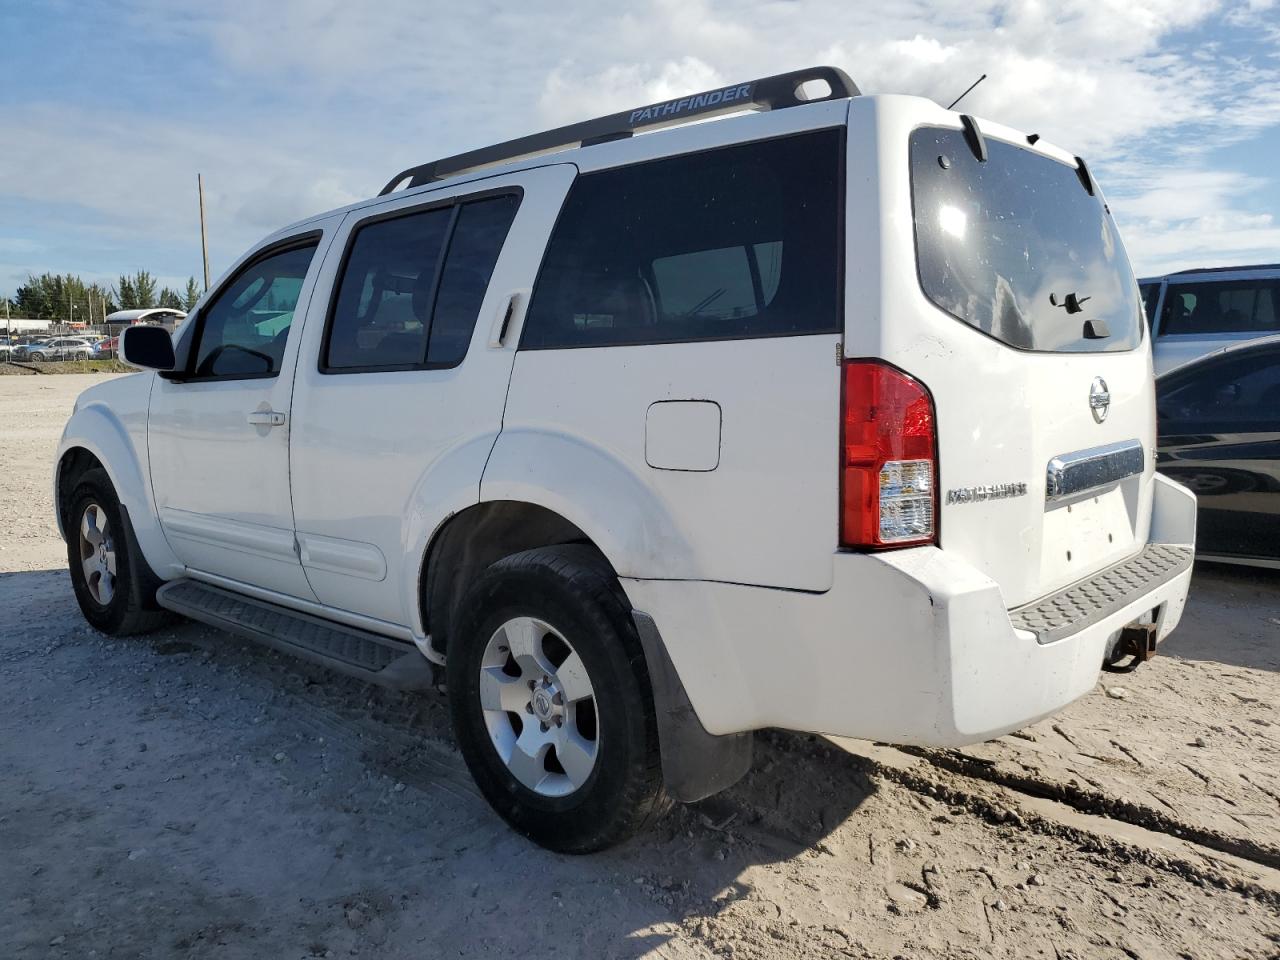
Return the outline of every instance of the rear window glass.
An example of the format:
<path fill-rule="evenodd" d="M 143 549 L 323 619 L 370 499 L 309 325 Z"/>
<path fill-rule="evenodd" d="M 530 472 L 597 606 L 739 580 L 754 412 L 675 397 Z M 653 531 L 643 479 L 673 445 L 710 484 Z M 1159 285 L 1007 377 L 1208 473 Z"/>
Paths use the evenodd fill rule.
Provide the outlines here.
<path fill-rule="evenodd" d="M 841 324 L 839 280 L 842 131 L 829 130 L 666 159 L 584 175 L 574 185 L 550 240 L 522 334 L 521 348 L 548 348 L 746 338 L 839 332 Z"/>
<path fill-rule="evenodd" d="M 1241 332 L 1260 333 L 1280 332 L 1280 278 L 1240 281 L 1218 281 L 1170 284 L 1166 294 L 1160 326 L 1160 335 L 1197 334 L 1210 335 Z"/>
<path fill-rule="evenodd" d="M 911 134 L 910 151 L 918 268 L 923 291 L 938 306 L 972 326 L 1015 348 L 1039 351 L 1074 352 L 1129 350 L 1141 342 L 1142 310 L 1137 283 L 1112 219 L 1099 196 L 1089 196 L 1072 165 L 987 137 L 988 161 L 978 162 L 960 130 L 922 128 Z M 1085 321 L 1102 321 L 1107 335 L 1094 340 L 1085 336 Z"/>

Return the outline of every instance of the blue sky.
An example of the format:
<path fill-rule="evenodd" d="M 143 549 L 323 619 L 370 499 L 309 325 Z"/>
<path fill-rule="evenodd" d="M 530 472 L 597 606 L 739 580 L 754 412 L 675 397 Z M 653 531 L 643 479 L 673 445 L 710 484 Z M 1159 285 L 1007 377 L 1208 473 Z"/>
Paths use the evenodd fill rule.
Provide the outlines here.
<path fill-rule="evenodd" d="M 964 104 L 971 112 L 1033 131 L 1088 157 L 1118 219 L 1139 273 L 1229 262 L 1280 261 L 1280 8 L 1271 0 L 1076 0 L 1066 3 L 957 1 L 860 4 L 839 0 L 654 0 L 610 5 L 577 0 L 549 4 L 441 3 L 430 0 L 274 0 L 270 4 L 208 0 L 0 0 L 0 295 L 11 294 L 30 271 L 69 271 L 102 281 L 144 267 L 174 286 L 201 272 L 194 176 L 205 174 L 212 272 L 217 276 L 250 243 L 290 221 L 373 194 L 394 172 L 418 161 L 665 97 L 820 62 L 841 65 L 867 93 L 913 93 L 947 102 L 984 71 L 990 77 Z"/>

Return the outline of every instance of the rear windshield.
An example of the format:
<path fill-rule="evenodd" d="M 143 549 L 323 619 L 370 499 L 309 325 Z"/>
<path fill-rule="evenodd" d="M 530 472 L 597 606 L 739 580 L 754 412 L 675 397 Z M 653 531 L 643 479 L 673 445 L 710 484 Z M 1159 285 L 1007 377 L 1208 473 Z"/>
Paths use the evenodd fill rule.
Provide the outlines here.
<path fill-rule="evenodd" d="M 979 163 L 960 130 L 924 127 L 914 132 L 909 140 L 918 267 L 923 290 L 934 303 L 970 325 L 1011 346 L 1033 351 L 1084 352 L 1131 350 L 1141 342 L 1142 310 L 1137 284 L 1116 228 L 1100 197 L 1089 195 L 1073 167 L 1023 148 L 987 138 L 988 161 Z"/>
<path fill-rule="evenodd" d="M 1280 277 L 1253 280 L 1171 283 L 1167 291 L 1159 329 L 1160 335 L 1196 334 L 1209 336 L 1228 333 L 1267 333 L 1280 332 Z"/>

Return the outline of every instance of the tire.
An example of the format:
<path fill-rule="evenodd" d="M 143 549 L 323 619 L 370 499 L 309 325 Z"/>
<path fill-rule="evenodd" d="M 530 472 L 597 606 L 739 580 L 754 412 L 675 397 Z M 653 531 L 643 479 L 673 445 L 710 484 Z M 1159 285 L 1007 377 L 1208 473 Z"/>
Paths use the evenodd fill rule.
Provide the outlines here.
<path fill-rule="evenodd" d="M 532 549 L 495 562 L 476 581 L 462 601 L 447 650 L 446 674 L 453 728 L 467 766 L 485 798 L 512 827 L 540 845 L 558 852 L 580 854 L 602 850 L 625 840 L 669 806 L 663 787 L 655 713 L 645 657 L 625 597 L 610 570 L 591 548 L 572 545 Z M 541 760 L 529 760 L 539 752 L 520 749 L 525 740 L 546 747 Z M 535 677 L 548 663 L 553 668 L 547 685 Z M 557 709 L 562 712 L 544 723 L 540 718 Z M 584 676 L 591 698 L 581 698 Z M 530 656 L 542 664 L 530 672 Z"/>
<path fill-rule="evenodd" d="M 113 636 L 131 635 L 153 630 L 171 620 L 172 616 L 155 604 L 155 593 L 162 582 L 146 564 L 108 476 L 102 468 L 95 468 L 85 472 L 78 480 L 72 494 L 65 528 L 70 573 L 76 599 L 87 622 L 98 631 Z M 95 546 L 92 536 L 84 535 L 87 526 L 97 530 L 100 543 Z M 91 548 L 105 551 L 85 557 Z"/>

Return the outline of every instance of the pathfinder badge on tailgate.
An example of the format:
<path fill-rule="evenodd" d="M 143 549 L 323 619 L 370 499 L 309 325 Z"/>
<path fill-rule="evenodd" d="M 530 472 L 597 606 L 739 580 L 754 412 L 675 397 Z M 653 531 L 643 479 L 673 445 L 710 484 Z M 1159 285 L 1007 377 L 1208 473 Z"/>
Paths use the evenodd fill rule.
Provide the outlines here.
<path fill-rule="evenodd" d="M 956 488 L 946 491 L 946 505 L 979 502 L 1025 496 L 1027 493 L 1027 485 L 1024 481 Z"/>

